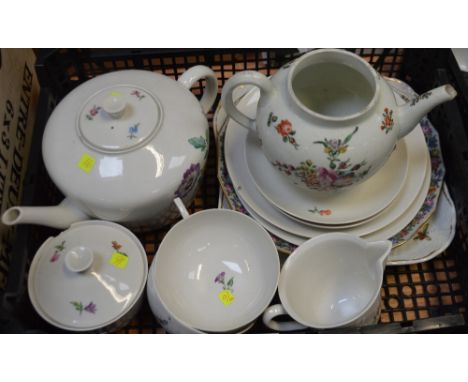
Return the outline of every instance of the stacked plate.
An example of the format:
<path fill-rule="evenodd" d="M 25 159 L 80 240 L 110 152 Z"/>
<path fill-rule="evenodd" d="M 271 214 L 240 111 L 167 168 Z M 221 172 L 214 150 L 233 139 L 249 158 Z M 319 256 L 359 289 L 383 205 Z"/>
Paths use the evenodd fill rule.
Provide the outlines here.
<path fill-rule="evenodd" d="M 279 173 L 263 155 L 257 136 L 227 117 L 221 105 L 214 118 L 214 125 L 218 143 L 219 164 L 218 175 L 228 207 L 248 214 L 264 226 L 272 235 L 279 251 L 289 253 L 307 240 L 323 233 L 337 230 L 355 234 L 370 240 L 392 239 L 395 248 L 403 245 L 415 236 L 419 229 L 427 227 L 427 223 L 436 210 L 445 172 L 437 132 L 426 117 L 408 136 L 399 141 L 390 158 L 382 169 L 367 181 L 350 189 L 334 193 L 315 192 L 301 189 L 284 181 Z M 259 96 L 257 89 L 239 89 L 237 107 L 249 116 L 254 117 Z M 402 104 L 415 93 L 409 86 L 399 80 L 389 80 Z M 413 247 L 411 258 L 405 258 L 405 252 L 399 249 L 399 257 L 388 262 L 397 264 L 418 262 L 427 259 L 427 252 L 416 255 Z M 446 204 L 451 205 L 453 212 L 444 216 L 454 224 L 455 212 L 447 190 L 442 194 Z M 453 239 L 446 235 L 438 247 L 442 248 Z M 433 250 L 432 257 L 439 253 Z"/>

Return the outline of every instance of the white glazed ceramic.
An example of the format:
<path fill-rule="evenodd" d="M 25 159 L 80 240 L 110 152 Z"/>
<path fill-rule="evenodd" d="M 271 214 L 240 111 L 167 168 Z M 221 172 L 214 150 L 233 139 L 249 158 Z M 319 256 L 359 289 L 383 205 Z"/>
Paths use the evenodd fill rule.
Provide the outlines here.
<path fill-rule="evenodd" d="M 328 227 L 312 227 L 292 219 L 275 208 L 259 193 L 248 167 L 246 158 L 247 142 L 249 134 L 247 130 L 241 129 L 235 121 L 227 120 L 225 135 L 221 134 L 220 139 L 225 138 L 220 155 L 224 153 L 224 157 L 220 157 L 220 164 L 224 166 L 224 160 L 234 187 L 233 191 L 229 189 L 224 190 L 231 194 L 235 191 L 256 213 L 270 223 L 285 231 L 304 238 L 311 238 L 328 231 Z M 430 165 L 426 142 L 422 130 L 419 128 L 414 130 L 403 139 L 409 148 L 408 153 L 408 171 L 407 180 L 397 198 L 383 211 L 373 219 L 361 225 L 344 229 L 345 231 L 359 236 L 370 235 L 386 226 L 390 227 L 385 234 L 391 232 L 389 236 L 368 237 L 372 240 L 379 240 L 386 239 L 397 233 L 411 221 L 412 216 L 407 216 L 406 220 L 399 220 L 400 216 L 410 209 L 416 213 L 424 201 L 430 178 Z M 238 103 L 238 108 L 243 111 L 252 112 L 256 103 L 255 92 L 251 92 Z M 215 128 L 222 126 L 223 110 L 221 109 L 215 120 Z M 360 198 L 350 201 L 351 205 L 362 202 Z M 284 182 L 277 187 L 291 187 Z"/>
<path fill-rule="evenodd" d="M 28 290 L 30 299 L 38 314 L 49 323 L 64 330 L 77 332 L 112 331 L 125 325 L 137 311 L 141 303 L 144 289 L 146 284 L 148 269 L 146 254 L 139 240 L 127 229 L 117 224 L 103 221 L 86 221 L 73 224 L 70 228 L 57 236 L 49 238 L 40 248 L 34 256 L 28 276 Z"/>
<path fill-rule="evenodd" d="M 397 143 L 396 147 L 389 159 L 381 169 L 372 177 L 366 181 L 350 189 L 333 192 L 327 192 L 313 191 L 294 186 L 291 182 L 284 182 L 281 174 L 273 168 L 262 152 L 261 146 L 253 133 L 249 132 L 247 136 L 245 151 L 248 169 L 258 189 L 267 200 L 274 206 L 292 217 L 307 222 L 326 225 L 327 229 L 331 225 L 350 225 L 357 222 L 363 223 L 376 215 L 387 207 L 398 195 L 405 183 L 408 167 L 407 145 L 404 139 Z"/>
<path fill-rule="evenodd" d="M 271 306 L 264 312 L 263 319 L 264 324 L 273 330 L 282 331 L 299 330 L 309 327 L 317 329 L 327 329 L 346 326 L 359 326 L 370 324 L 375 317 L 380 305 L 380 289 L 382 284 L 386 258 L 388 257 L 392 245 L 390 241 L 368 242 L 355 236 L 342 233 L 330 233 L 311 239 L 296 249 L 287 259 L 281 271 L 278 289 L 281 304 Z M 274 317 L 287 314 L 295 321 L 279 322 Z"/>
<path fill-rule="evenodd" d="M 303 188 L 322 191 L 335 190 L 357 184 L 371 177 L 381 168 L 390 156 L 397 140 L 406 136 L 433 107 L 456 97 L 456 90 L 450 85 L 442 86 L 415 97 L 402 107 L 398 105 L 392 90 L 385 80 L 362 58 L 345 50 L 323 49 L 313 51 L 282 67 L 269 79 L 258 72 L 246 71 L 234 75 L 223 88 L 222 100 L 228 115 L 240 124 L 256 132 L 262 143 L 262 149 L 269 162 L 284 175 L 283 179 Z M 247 116 L 235 106 L 232 95 L 233 89 L 242 84 L 251 84 L 259 87 L 261 94 L 256 113 L 255 119 Z"/>
<path fill-rule="evenodd" d="M 217 95 L 217 80 L 214 73 L 207 67 L 197 66 L 188 70 L 176 81 L 157 73 L 140 70 L 124 70 L 98 76 L 80 85 L 66 96 L 57 106 L 49 119 L 44 133 L 42 149 L 45 164 L 51 178 L 66 197 L 65 201 L 57 207 L 39 208 L 15 207 L 6 211 L 2 218 L 4 224 L 31 223 L 48 225 L 58 228 L 66 228 L 73 222 L 93 217 L 123 223 L 137 229 L 142 225 L 154 227 L 168 222 L 175 211 L 171 201 L 176 197 L 181 197 L 188 205 L 194 196 L 202 175 L 208 152 L 209 127 L 205 114 L 209 111 Z M 206 79 L 206 87 L 200 102 L 189 90 L 192 85 L 202 78 Z"/>
<path fill-rule="evenodd" d="M 190 333 L 198 331 L 209 332 L 237 332 L 260 316 L 271 301 L 276 291 L 280 268 L 278 255 L 270 235 L 254 220 L 238 212 L 219 209 L 204 210 L 189 216 L 178 202 L 184 217 L 166 235 L 161 244 L 151 266 L 147 290 L 150 307 L 162 326 L 170 333 Z"/>
<path fill-rule="evenodd" d="M 432 259 L 440 254 L 449 246 L 453 239 L 456 231 L 456 210 L 446 185 L 445 185 L 439 199 L 437 208 L 433 216 L 420 228 L 416 234 L 405 243 L 393 249 L 387 261 L 387 265 L 402 265 L 413 264 L 427 261 Z"/>

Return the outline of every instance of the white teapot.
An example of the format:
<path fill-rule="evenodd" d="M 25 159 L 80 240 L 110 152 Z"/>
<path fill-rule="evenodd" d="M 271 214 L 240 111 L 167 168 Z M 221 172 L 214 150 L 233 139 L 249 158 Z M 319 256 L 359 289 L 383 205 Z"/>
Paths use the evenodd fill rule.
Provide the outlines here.
<path fill-rule="evenodd" d="M 180 197 L 188 205 L 194 197 L 205 166 L 209 145 L 209 126 L 205 115 L 212 106 L 217 95 L 217 78 L 212 70 L 204 66 L 197 66 L 188 70 L 176 81 L 158 73 L 140 70 L 122 70 L 98 76 L 80 85 L 66 96 L 57 106 L 48 120 L 43 137 L 42 152 L 46 168 L 52 180 L 66 197 L 60 205 L 51 207 L 12 207 L 3 213 L 2 222 L 8 225 L 23 223 L 42 224 L 57 228 L 68 228 L 73 222 L 94 218 L 122 223 L 134 229 L 143 228 L 153 228 L 170 222 L 172 215 L 179 217 L 172 205 L 173 198 Z M 206 79 L 206 85 L 200 103 L 190 91 L 191 86 L 202 78 Z"/>
<path fill-rule="evenodd" d="M 310 52 L 279 69 L 270 79 L 258 72 L 248 71 L 237 73 L 225 84 L 222 94 L 222 101 L 228 115 L 238 123 L 255 131 L 261 141 L 264 154 L 275 168 L 283 174 L 285 179 L 303 188 L 321 191 L 333 191 L 354 185 L 369 178 L 381 168 L 392 152 L 397 140 L 408 134 L 425 114 L 438 104 L 453 99 L 457 93 L 451 85 L 445 85 L 415 97 L 404 106 L 397 106 L 395 96 L 387 82 L 362 58 L 348 51 L 333 49 L 323 49 Z M 238 85 L 254 85 L 261 90 L 255 119 L 251 119 L 237 109 L 232 98 L 232 92 Z"/>

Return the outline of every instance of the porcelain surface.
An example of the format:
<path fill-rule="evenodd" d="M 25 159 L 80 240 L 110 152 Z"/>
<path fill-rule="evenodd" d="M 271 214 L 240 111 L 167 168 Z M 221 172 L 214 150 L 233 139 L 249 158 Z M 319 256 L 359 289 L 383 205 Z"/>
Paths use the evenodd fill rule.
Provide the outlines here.
<path fill-rule="evenodd" d="M 278 289 L 281 305 L 272 306 L 266 310 L 263 316 L 264 324 L 274 330 L 282 331 L 297 330 L 306 327 L 325 329 L 346 326 L 360 325 L 374 318 L 380 306 L 380 292 L 386 260 L 391 250 L 391 241 L 368 242 L 355 236 L 342 233 L 329 233 L 309 240 L 294 251 L 287 259 L 281 271 Z M 273 319 L 277 316 L 285 313 L 292 317 L 295 322 L 280 322 Z"/>
<path fill-rule="evenodd" d="M 257 222 L 246 216 L 235 211 L 215 210 L 201 211 L 189 216 L 178 223 L 168 232 L 159 248 L 149 272 L 148 297 L 152 311 L 168 332 L 183 333 L 194 332 L 194 328 L 199 331 L 208 332 L 235 332 L 249 324 L 257 318 L 269 304 L 276 291 L 280 268 L 278 255 L 273 242 L 268 233 Z"/>
<path fill-rule="evenodd" d="M 273 205 L 294 218 L 300 219 L 304 221 L 327 225 L 342 225 L 365 221 L 375 216 L 389 205 L 398 195 L 405 183 L 408 170 L 408 164 L 407 145 L 404 139 L 399 142 L 386 164 L 371 178 L 353 188 L 332 192 L 323 192 L 306 190 L 295 186 L 289 182 L 284 182 L 282 175 L 272 167 L 270 163 L 263 153 L 260 141 L 250 131 L 245 138 L 244 149 L 248 170 L 258 189 L 267 200 Z M 247 107 L 255 110 L 256 104 L 250 101 L 237 106 L 247 113 Z M 245 132 L 233 123 L 229 128 L 236 132 L 238 131 Z M 251 95 L 254 100 L 256 95 Z"/>
<path fill-rule="evenodd" d="M 364 59 L 350 52 L 334 49 L 320 49 L 308 53 L 281 68 L 269 79 L 258 72 L 248 71 L 238 73 L 229 79 L 223 88 L 222 101 L 227 113 L 231 118 L 257 135 L 261 142 L 262 151 L 272 166 L 279 170 L 284 181 L 307 190 L 334 191 L 356 185 L 372 177 L 386 162 L 390 157 L 396 142 L 408 134 L 422 117 L 438 104 L 453 99 L 457 93 L 452 86 L 446 85 L 412 98 L 406 104 L 399 106 L 390 86 Z M 245 114 L 233 103 L 232 92 L 238 85 L 251 84 L 260 89 L 261 95 L 254 118 Z"/>
<path fill-rule="evenodd" d="M 197 66 L 190 69 L 176 81 L 158 73 L 140 70 L 124 70 L 101 75 L 85 82 L 69 93 L 57 106 L 48 120 L 43 137 L 42 150 L 45 164 L 50 177 L 66 197 L 67 203 L 60 205 L 63 210 L 72 209 L 79 212 L 68 219 L 81 220 L 88 217 L 119 222 L 135 227 L 145 224 L 160 225 L 169 218 L 173 199 L 180 196 L 187 204 L 193 199 L 203 174 L 209 147 L 209 126 L 205 115 L 213 103 L 217 93 L 217 81 L 213 72 L 207 67 Z M 52 210 L 41 209 L 42 222 L 48 225 L 65 228 L 71 223 L 65 218 L 65 213 L 52 217 Z M 206 88 L 200 102 L 188 89 L 201 78 L 206 78 Z M 8 224 L 27 222 L 27 209 L 16 209 L 16 216 L 23 214 L 22 219 L 3 219 Z M 41 223 L 37 213 L 34 223 Z"/>
<path fill-rule="evenodd" d="M 245 156 L 246 138 L 249 134 L 243 129 L 231 128 L 233 121 L 228 121 L 225 131 L 225 137 L 222 131 L 219 137 L 220 153 L 220 180 L 230 202 L 236 198 L 235 192 L 239 193 L 245 202 L 267 221 L 286 231 L 305 238 L 309 238 L 327 232 L 327 227 L 322 228 L 312 227 L 303 224 L 292 219 L 275 209 L 257 190 L 246 163 Z M 350 227 L 345 231 L 358 235 L 369 235 L 394 222 L 391 235 L 386 237 L 372 237 L 377 240 L 389 237 L 399 232 L 413 217 L 408 217 L 406 222 L 397 220 L 409 207 L 413 205 L 417 197 L 419 205 L 416 209 L 415 214 L 424 201 L 425 192 L 420 192 L 426 177 L 426 168 L 428 168 L 428 155 L 427 148 L 422 130 L 416 129 L 404 138 L 412 149 L 408 152 L 410 165 L 408 179 L 398 198 L 393 201 L 388 208 L 372 220 L 356 227 Z M 221 119 L 215 119 L 218 128 L 223 115 L 217 114 Z M 238 107 L 242 109 L 243 105 L 242 100 Z M 423 186 L 428 188 L 428 183 Z"/>
<path fill-rule="evenodd" d="M 385 212 L 389 212 L 387 224 L 395 222 L 389 226 L 390 230 L 383 231 L 379 234 L 388 235 L 385 239 L 395 234 L 394 245 L 396 246 L 408 240 L 434 211 L 438 195 L 442 186 L 442 182 L 445 171 L 438 141 L 438 136 L 435 130 L 427 119 L 423 119 L 423 126 L 422 130 L 416 129 L 405 138 L 407 140 L 416 136 L 417 130 L 423 139 L 416 139 L 409 144 L 411 148 L 409 155 L 415 154 L 409 159 L 410 165 L 409 169 L 411 173 L 411 166 L 419 162 L 425 165 L 416 170 L 413 175 L 407 176 L 414 181 L 406 184 L 400 195 L 393 203 L 404 202 L 386 210 L 375 219 L 374 223 L 386 216 Z M 247 213 L 245 206 L 255 211 L 266 223 L 265 228 L 271 225 L 280 228 L 271 234 L 279 251 L 289 255 L 296 247 L 297 243 L 302 243 L 306 238 L 330 231 L 306 227 L 288 218 L 270 205 L 256 190 L 252 180 L 247 177 L 249 171 L 244 171 L 241 167 L 237 167 L 237 171 L 228 173 L 224 155 L 224 137 L 228 123 L 226 113 L 220 104 L 214 118 L 214 128 L 218 143 L 218 175 L 223 193 L 232 209 Z M 401 103 L 413 96 L 414 92 L 407 84 L 395 79 L 387 79 L 395 92 L 400 95 L 399 99 Z M 233 163 L 237 165 L 242 164 L 242 152 L 232 150 Z M 435 172 L 430 166 L 420 160 L 427 155 L 427 144 L 430 148 L 431 163 L 435 165 Z M 420 189 L 413 187 L 417 184 L 416 177 L 421 177 L 422 187 L 432 191 L 422 193 Z M 405 221 L 409 223 L 407 229 L 401 226 L 398 216 L 406 212 Z M 237 89 L 238 98 L 244 95 L 252 89 L 247 85 L 246 87 Z M 431 170 L 431 175 L 424 176 L 426 166 Z M 395 224 L 400 224 L 399 228 L 402 232 L 395 231 Z M 294 236 L 294 241 L 288 241 L 286 237 Z M 417 204 L 424 206 L 417 212 Z M 413 186 L 412 191 L 408 190 L 408 185 Z M 242 198 L 243 206 L 236 193 Z M 298 234 L 297 231 L 302 232 L 306 230 L 304 234 Z M 415 214 L 417 218 L 411 221 Z M 414 201 L 417 196 L 418 201 Z"/>
<path fill-rule="evenodd" d="M 439 255 L 449 246 L 453 239 L 456 231 L 456 210 L 446 185 L 445 185 L 439 198 L 437 208 L 431 219 L 421 226 L 414 236 L 408 239 L 405 243 L 393 249 L 387 261 L 387 265 L 400 265 L 413 264 L 428 261 Z"/>
<path fill-rule="evenodd" d="M 135 313 L 135 307 L 139 306 L 147 280 L 148 266 L 145 251 L 138 239 L 127 229 L 115 223 L 99 221 L 87 221 L 74 224 L 67 230 L 54 237 L 49 238 L 36 253 L 32 262 L 28 279 L 28 290 L 31 301 L 38 314 L 52 325 L 68 331 L 86 331 L 107 330 L 130 313 Z"/>

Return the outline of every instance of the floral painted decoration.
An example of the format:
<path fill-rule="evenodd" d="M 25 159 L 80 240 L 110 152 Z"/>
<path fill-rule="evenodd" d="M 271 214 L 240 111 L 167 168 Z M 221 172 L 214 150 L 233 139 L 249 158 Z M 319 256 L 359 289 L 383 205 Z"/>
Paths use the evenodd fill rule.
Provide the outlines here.
<path fill-rule="evenodd" d="M 274 126 L 279 135 L 281 135 L 283 142 L 292 144 L 295 149 L 298 149 L 299 145 L 294 137 L 297 131 L 293 130 L 292 124 L 289 120 L 285 119 L 280 121 L 276 126 Z M 270 113 L 268 118 L 267 125 L 269 127 L 278 120 L 278 117 L 272 113 Z"/>
<path fill-rule="evenodd" d="M 175 192 L 175 196 L 182 199 L 186 197 L 192 190 L 197 184 L 201 177 L 201 168 L 199 163 L 191 164 L 189 168 L 184 172 L 182 181 L 179 186 Z"/>
<path fill-rule="evenodd" d="M 144 97 L 145 99 L 145 95 L 141 94 L 140 91 L 136 90 L 134 90 L 129 94 L 136 96 L 140 102 Z"/>
<path fill-rule="evenodd" d="M 413 240 L 432 240 L 429 234 L 428 230 L 429 226 L 429 222 L 427 222 L 417 231 L 415 236 L 414 236 Z"/>
<path fill-rule="evenodd" d="M 393 245 L 397 245 L 405 242 L 425 223 L 437 206 L 437 202 L 439 197 L 445 175 L 445 167 L 442 158 L 440 144 L 437 132 L 425 116 L 420 122 L 421 127 L 424 133 L 430 156 L 431 162 L 431 179 L 429 189 L 426 197 L 422 206 L 416 215 L 410 223 L 396 235 L 391 238 Z"/>
<path fill-rule="evenodd" d="M 221 273 L 217 275 L 214 281 L 215 283 L 219 283 L 223 285 L 223 290 L 230 290 L 232 293 L 233 291 L 232 287 L 234 282 L 234 277 L 231 277 L 226 283 L 225 280 L 225 272 L 221 272 Z"/>
<path fill-rule="evenodd" d="M 75 310 L 77 310 L 80 314 L 81 315 L 83 311 L 85 311 L 89 313 L 95 314 L 97 309 L 96 308 L 96 304 L 95 304 L 91 301 L 90 303 L 85 306 L 83 304 L 81 301 L 71 301 L 70 303 L 74 306 Z"/>
<path fill-rule="evenodd" d="M 371 166 L 364 168 L 368 163 L 364 160 L 356 164 L 350 163 L 350 159 L 342 160 L 341 155 L 347 152 L 348 144 L 360 127 L 356 127 L 344 140 L 338 139 L 325 139 L 321 141 L 316 141 L 313 143 L 323 145 L 325 153 L 329 162 L 328 168 L 324 167 L 318 166 L 311 160 L 302 161 L 299 165 L 295 166 L 290 164 L 286 164 L 276 161 L 272 163 L 276 168 L 287 175 L 293 175 L 297 178 L 309 188 L 315 190 L 330 190 L 342 188 L 357 182 L 364 178 L 370 170 Z"/>
<path fill-rule="evenodd" d="M 229 305 L 233 302 L 235 298 L 233 294 L 234 291 L 232 287 L 234 282 L 234 277 L 231 277 L 226 283 L 225 276 L 225 272 L 220 272 L 215 278 L 214 283 L 218 283 L 223 285 L 222 290 L 218 295 L 219 300 L 225 305 Z"/>
<path fill-rule="evenodd" d="M 432 94 L 431 91 L 429 91 L 420 95 L 417 95 L 411 99 L 410 104 L 410 106 L 415 106 L 420 100 L 424 99 L 428 99 L 431 95 Z"/>
<path fill-rule="evenodd" d="M 65 249 L 65 242 L 67 241 L 62 241 L 62 242 L 54 247 L 55 249 L 54 254 L 51 256 L 50 261 L 52 263 L 57 261 L 60 257 L 60 256 Z"/>
<path fill-rule="evenodd" d="M 205 137 L 202 136 L 189 138 L 188 141 L 195 149 L 199 149 L 203 152 L 205 153 L 204 159 L 205 157 L 205 160 L 208 154 L 209 136 L 209 131 L 207 128 L 205 135 Z"/>
<path fill-rule="evenodd" d="M 89 120 L 93 120 L 96 115 L 98 114 L 101 109 L 101 107 L 94 105 L 86 115 L 86 118 Z"/>
<path fill-rule="evenodd" d="M 332 213 L 333 212 L 329 209 L 320 209 L 315 206 L 314 208 L 309 210 L 309 212 L 314 213 L 314 214 L 317 213 L 321 215 L 322 216 L 330 216 Z"/>
<path fill-rule="evenodd" d="M 393 110 L 386 108 L 385 107 L 383 115 L 382 113 L 383 119 L 380 127 L 383 132 L 384 130 L 387 135 L 391 130 L 392 130 L 394 125 L 393 114 Z"/>
<path fill-rule="evenodd" d="M 137 138 L 137 135 L 139 128 L 140 123 L 136 123 L 136 124 L 128 128 L 128 132 L 129 132 L 128 138 L 131 139 Z"/>

